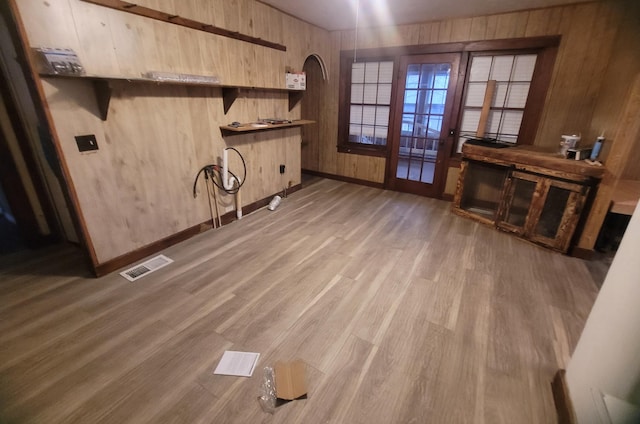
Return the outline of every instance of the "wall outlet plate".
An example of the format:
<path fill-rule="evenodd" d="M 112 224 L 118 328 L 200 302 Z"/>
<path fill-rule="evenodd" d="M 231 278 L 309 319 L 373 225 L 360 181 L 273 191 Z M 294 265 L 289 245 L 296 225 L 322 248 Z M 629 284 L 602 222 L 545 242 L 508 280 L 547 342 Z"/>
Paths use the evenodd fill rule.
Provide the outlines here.
<path fill-rule="evenodd" d="M 82 152 L 97 150 L 99 149 L 95 135 L 91 134 L 92 135 L 87 135 L 75 136 L 75 138 L 79 151 Z"/>

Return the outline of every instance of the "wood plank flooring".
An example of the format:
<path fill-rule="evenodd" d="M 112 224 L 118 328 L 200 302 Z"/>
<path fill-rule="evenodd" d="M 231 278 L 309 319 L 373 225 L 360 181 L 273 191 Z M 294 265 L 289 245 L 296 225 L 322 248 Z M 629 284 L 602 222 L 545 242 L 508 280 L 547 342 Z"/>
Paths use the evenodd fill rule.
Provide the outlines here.
<path fill-rule="evenodd" d="M 565 367 L 598 291 L 583 262 L 539 247 L 449 213 L 449 202 L 322 179 L 284 200 L 276 212 L 263 209 L 220 229 L 209 231 L 162 252 L 176 262 L 131 284 L 116 273 L 97 279 L 91 278 L 79 253 L 70 247 L 0 258 L 0 422 L 49 423 L 556 423 L 550 384 L 556 369 Z M 307 363 L 308 399 L 285 403 L 272 415 L 262 411 L 257 401 L 264 366 L 299 357 Z M 261 352 L 260 363 L 251 379 L 212 375 L 224 349 Z"/>

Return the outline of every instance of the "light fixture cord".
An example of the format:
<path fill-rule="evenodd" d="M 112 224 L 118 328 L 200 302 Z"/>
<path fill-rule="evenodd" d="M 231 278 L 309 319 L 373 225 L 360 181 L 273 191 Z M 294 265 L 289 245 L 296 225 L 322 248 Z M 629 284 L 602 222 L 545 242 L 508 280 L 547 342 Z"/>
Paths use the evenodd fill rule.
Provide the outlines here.
<path fill-rule="evenodd" d="M 357 61 L 357 54 L 358 34 L 359 18 L 360 0 L 357 0 L 356 15 L 355 35 L 354 48 L 354 63 L 358 62 Z"/>

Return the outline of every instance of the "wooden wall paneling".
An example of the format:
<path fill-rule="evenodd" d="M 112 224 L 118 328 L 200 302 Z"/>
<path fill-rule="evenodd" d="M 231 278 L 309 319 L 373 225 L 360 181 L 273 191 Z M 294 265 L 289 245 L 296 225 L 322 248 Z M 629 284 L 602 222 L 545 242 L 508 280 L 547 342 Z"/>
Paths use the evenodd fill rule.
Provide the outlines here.
<path fill-rule="evenodd" d="M 339 105 L 338 98 L 340 56 L 342 32 L 334 32 L 330 34 L 330 49 L 325 58 L 329 79 L 325 82 L 324 97 L 324 108 L 321 112 L 320 123 L 322 130 L 319 139 L 319 171 L 331 174 L 338 174 L 337 167 L 336 169 L 338 112 Z"/>
<path fill-rule="evenodd" d="M 438 34 L 436 40 L 437 43 L 446 43 L 451 41 L 451 34 L 453 25 L 451 20 L 447 20 L 445 21 L 440 21 L 439 23 Z"/>
<path fill-rule="evenodd" d="M 496 15 L 491 15 L 487 17 L 486 31 L 485 34 L 485 39 L 488 40 L 494 39 L 499 37 L 496 37 L 496 32 L 498 28 L 498 16 Z"/>
<path fill-rule="evenodd" d="M 66 124 L 56 126 L 57 136 L 62 154 L 66 161 L 66 166 L 72 182 L 79 207 L 78 213 L 80 218 L 85 224 L 89 241 L 89 247 L 98 262 L 98 254 L 106 249 L 117 248 L 115 240 L 109 239 L 101 240 L 95 231 L 104 225 L 109 226 L 113 223 L 120 228 L 124 228 L 125 222 L 119 219 L 118 189 L 111 181 L 110 163 L 101 159 L 109 149 L 109 143 L 106 138 L 97 114 L 97 105 L 86 97 L 85 93 L 90 92 L 90 82 L 79 83 L 68 80 L 44 80 L 42 84 L 43 90 L 47 98 L 49 110 L 54 121 Z M 102 156 L 96 153 L 80 155 L 75 144 L 74 136 L 95 133 Z M 101 222 L 104 215 L 109 219 L 105 222 Z M 109 199 L 103 206 L 101 199 Z"/>
<path fill-rule="evenodd" d="M 158 63 L 151 64 L 147 64 L 138 72 L 143 72 L 153 70 L 164 72 L 191 73 L 198 73 L 195 71 L 189 72 L 184 61 L 189 57 L 192 52 L 192 45 L 184 45 L 185 42 L 191 44 L 188 40 L 191 39 L 191 30 L 166 23 L 164 22 L 142 18 L 144 21 L 140 30 L 144 31 L 147 27 L 152 32 L 148 34 L 141 33 L 142 38 L 154 37 L 158 53 Z M 184 40 L 180 40 L 180 33 L 186 33 Z M 154 67 L 149 69 L 150 65 Z"/>
<path fill-rule="evenodd" d="M 188 74 L 193 74 L 202 75 L 209 74 L 202 61 L 201 45 L 200 40 L 201 34 L 187 28 L 172 26 L 176 28 L 177 36 L 175 38 L 177 42 L 177 49 L 173 52 L 174 56 L 177 56 L 180 67 L 180 72 Z M 166 49 L 172 49 L 168 46 L 166 47 L 162 46 Z"/>
<path fill-rule="evenodd" d="M 607 67 L 603 79 L 602 89 L 598 96 L 593 117 L 590 123 L 590 132 L 594 138 L 603 132 L 607 139 L 601 152 L 600 158 L 606 163 L 608 162 L 608 155 L 613 145 L 613 136 L 615 135 L 621 112 L 624 105 L 623 101 L 628 95 L 635 76 L 640 70 L 640 55 L 637 50 L 629 51 L 630 46 L 640 46 L 640 4 L 632 1 L 611 3 L 612 14 L 617 32 L 607 62 Z M 637 149 L 633 149 L 626 163 L 627 168 L 631 167 L 636 168 Z"/>
<path fill-rule="evenodd" d="M 82 51 L 79 39 L 73 30 L 74 26 L 73 14 L 70 6 L 70 2 L 75 0 L 61 0 L 53 2 L 32 2 L 16 1 L 24 25 L 28 30 L 28 44 L 32 47 L 52 47 L 69 48 L 74 49 L 78 54 Z"/>
<path fill-rule="evenodd" d="M 494 37 L 498 39 L 519 38 L 524 37 L 529 12 L 523 12 L 507 13 L 498 15 L 497 29 Z"/>
<path fill-rule="evenodd" d="M 583 99 L 579 107 L 574 112 L 587 120 L 581 129 L 583 145 L 591 145 L 595 139 L 605 129 L 594 127 L 593 119 L 598 107 L 599 94 L 610 84 L 605 74 L 610 64 L 613 53 L 615 49 L 614 44 L 615 37 L 619 31 L 619 20 L 609 2 L 598 3 L 593 26 L 590 30 L 590 36 L 593 41 L 591 48 L 586 51 L 582 71 L 585 79 Z M 617 109 L 622 106 L 619 98 Z"/>
<path fill-rule="evenodd" d="M 84 67 L 90 73 L 106 75 L 116 75 L 120 74 L 120 67 L 113 47 L 110 41 L 112 33 L 110 25 L 111 15 L 118 12 L 108 9 L 101 9 L 87 3 L 76 1 L 70 1 L 70 7 L 74 25 L 78 33 L 83 35 L 79 40 L 82 50 L 76 52 L 79 56 Z"/>
<path fill-rule="evenodd" d="M 104 123 L 97 118 L 96 103 L 88 82 L 73 80 L 50 80 L 45 83 L 52 113 L 60 138 L 64 140 L 63 153 L 77 189 L 82 216 L 86 215 L 97 263 L 103 263 L 209 220 L 209 209 L 206 203 L 192 197 L 191 188 L 195 174 L 200 167 L 217 159 L 225 145 L 237 143 L 222 138 L 218 127 L 233 120 L 247 122 L 262 117 L 287 117 L 287 94 L 244 92 L 228 116 L 223 116 L 221 91 L 215 88 L 144 85 L 110 81 L 114 89 L 109 120 Z M 329 57 L 328 33 L 249 0 L 232 3 L 220 1 L 213 6 L 199 0 L 180 2 L 146 1 L 145 6 L 178 10 L 185 16 L 202 15 L 212 16 L 232 29 L 265 38 L 277 34 L 280 39 L 294 40 L 294 52 L 274 53 L 268 49 L 92 5 L 69 0 L 44 7 L 37 5 L 23 6 L 26 22 L 48 22 L 53 8 L 53 16 L 73 16 L 66 12 L 72 3 L 74 20 L 81 21 L 86 13 L 88 19 L 81 24 L 56 25 L 53 39 L 42 29 L 45 25 L 30 24 L 27 30 L 50 40 L 53 45 L 75 47 L 81 56 L 90 49 L 107 51 L 113 54 L 86 60 L 89 73 L 136 77 L 150 70 L 216 75 L 226 84 L 283 87 L 285 61 L 300 67 L 312 47 Z M 247 152 L 250 174 L 256 176 L 262 170 L 268 178 L 254 179 L 243 188 L 243 205 L 253 202 L 280 190 L 291 181 L 294 186 L 300 184 L 300 129 L 256 135 L 240 142 L 240 149 Z M 78 154 L 73 135 L 95 133 L 100 147 L 99 152 L 83 155 Z M 285 177 L 280 176 L 278 166 L 283 161 L 287 166 Z M 299 108 L 289 114 L 289 118 L 299 118 Z"/>
<path fill-rule="evenodd" d="M 529 11 L 525 32 L 525 37 L 534 37 L 555 34 L 555 32 L 549 32 L 549 23 L 556 14 L 557 8 L 550 8 L 546 9 L 538 9 Z"/>
<path fill-rule="evenodd" d="M 554 8 L 550 8 L 551 12 L 548 20 L 547 27 L 547 35 L 551 35 L 560 34 L 563 32 L 562 22 L 563 14 L 563 7 L 558 7 Z"/>
<path fill-rule="evenodd" d="M 482 40 L 486 39 L 486 31 L 488 23 L 488 16 L 481 16 L 472 18 L 471 26 L 469 34 L 469 40 L 475 41 L 476 40 Z"/>
<path fill-rule="evenodd" d="M 626 162 L 632 154 L 631 152 L 638 149 L 640 137 L 640 72 L 635 77 L 624 105 L 613 139 L 611 150 L 606 163 L 607 171 L 599 187 L 597 195 L 576 247 L 589 251 L 594 247 L 603 222 L 609 210 L 613 191 L 624 170 Z"/>
<path fill-rule="evenodd" d="M 534 144 L 551 148 L 557 148 L 560 135 L 568 133 L 579 133 L 586 127 L 587 119 L 576 114 L 576 108 L 580 108 L 584 98 L 586 84 L 583 69 L 585 56 L 598 40 L 592 40 L 589 35 L 591 26 L 595 23 L 597 8 L 590 4 L 580 6 L 570 6 L 563 10 L 563 26 L 564 30 L 559 48 L 554 72 L 541 122 L 541 126 Z"/>
<path fill-rule="evenodd" d="M 453 25 L 451 35 L 451 40 L 449 40 L 453 42 L 462 41 L 467 41 L 471 39 L 471 27 L 473 22 L 473 18 L 466 18 L 462 19 L 457 19 L 453 21 Z"/>
<path fill-rule="evenodd" d="M 155 42 L 151 43 L 146 43 L 142 40 L 155 40 L 152 21 L 143 21 L 143 18 L 120 12 L 115 11 L 107 14 L 111 33 L 111 47 L 114 51 L 118 61 L 119 75 L 128 76 L 140 76 L 140 72 L 148 67 L 157 66 L 159 53 Z M 96 74 L 101 75 L 106 73 L 102 70 L 90 64 L 91 74 Z M 109 44 L 106 39 L 103 48 L 107 47 Z"/>
<path fill-rule="evenodd" d="M 447 174 L 445 186 L 444 190 L 444 194 L 454 195 L 456 191 L 457 183 L 460 172 L 460 168 L 454 167 L 449 167 L 447 170 Z"/>
<path fill-rule="evenodd" d="M 419 35 L 418 44 L 429 44 L 431 41 L 431 29 L 432 23 L 422 23 L 424 24 L 419 24 Z"/>
<path fill-rule="evenodd" d="M 413 45 L 419 44 L 420 33 L 420 29 L 419 25 L 404 25 L 397 28 L 391 27 L 387 27 L 386 30 L 388 32 L 397 34 L 396 38 L 393 45 L 402 46 L 408 44 Z"/>

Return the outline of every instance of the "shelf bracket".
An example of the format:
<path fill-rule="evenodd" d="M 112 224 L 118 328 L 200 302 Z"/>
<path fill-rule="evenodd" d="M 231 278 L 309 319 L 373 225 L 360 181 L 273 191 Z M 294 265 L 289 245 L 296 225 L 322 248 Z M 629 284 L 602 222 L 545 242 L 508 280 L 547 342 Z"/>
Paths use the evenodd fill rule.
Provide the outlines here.
<path fill-rule="evenodd" d="M 233 104 L 238 97 L 240 93 L 240 89 L 233 87 L 224 87 L 222 90 L 224 114 L 226 115 Z"/>
<path fill-rule="evenodd" d="M 100 116 L 103 121 L 107 121 L 107 118 L 112 91 L 108 81 L 96 79 L 95 78 L 92 82 L 94 89 L 96 99 Z"/>
<path fill-rule="evenodd" d="M 289 94 L 289 111 L 293 110 L 293 109 L 300 101 L 303 97 L 304 91 L 300 90 L 298 91 L 290 91 Z"/>

